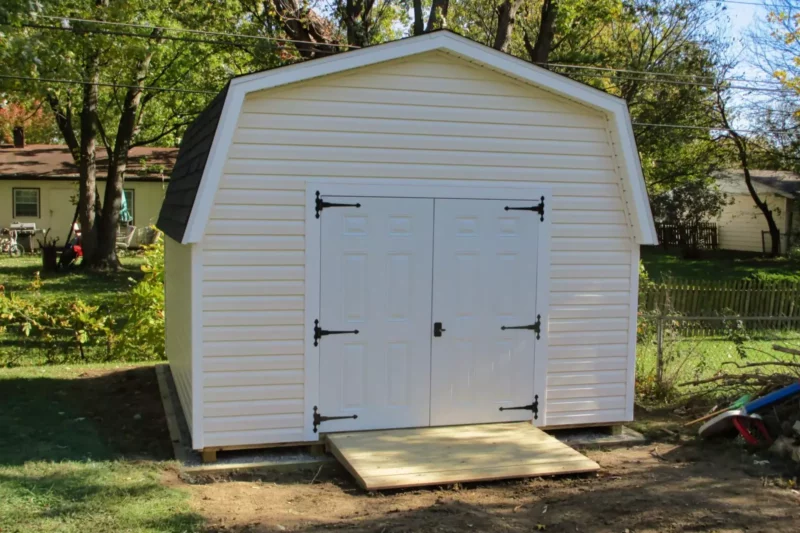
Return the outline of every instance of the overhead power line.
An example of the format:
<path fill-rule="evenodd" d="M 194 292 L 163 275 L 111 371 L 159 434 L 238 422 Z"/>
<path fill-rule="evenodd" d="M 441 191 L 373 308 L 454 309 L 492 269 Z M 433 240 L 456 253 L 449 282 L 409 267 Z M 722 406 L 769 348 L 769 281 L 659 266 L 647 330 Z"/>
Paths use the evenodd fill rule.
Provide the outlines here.
<path fill-rule="evenodd" d="M 647 123 L 637 122 L 632 122 L 633 126 L 671 128 L 678 129 L 705 130 L 703 131 L 734 131 L 740 133 L 780 134 L 783 133 L 793 133 L 797 130 L 753 130 L 735 129 L 721 127 L 701 126 L 670 124 Z"/>
<path fill-rule="evenodd" d="M 213 32 L 156 26 L 141 24 L 104 21 L 98 20 L 44 15 L 39 18 L 76 22 L 99 24 L 152 30 L 157 29 L 203 35 L 221 36 L 246 39 L 256 39 L 282 43 L 308 44 L 344 48 L 360 48 L 354 45 L 297 40 L 226 32 Z M 715 80 L 714 76 L 708 76 L 652 71 L 648 71 L 586 65 L 558 63 L 533 63 L 542 66 L 547 66 L 555 68 L 572 69 L 666 77 L 691 80 Z M 107 30 L 83 28 L 75 28 L 71 26 L 49 26 L 34 24 L 26 24 L 26 26 L 41 29 L 57 31 L 77 31 L 151 39 L 157 37 L 129 32 L 122 32 Z M 212 44 L 228 45 L 235 44 L 228 41 L 194 39 L 170 36 L 160 36 L 159 38 L 181 41 Z M 773 80 L 762 80 L 743 78 L 725 78 L 718 81 L 741 83 L 768 84 L 780 85 L 781 81 Z"/>
<path fill-rule="evenodd" d="M 62 21 L 106 25 L 153 30 L 158 30 L 219 37 L 231 37 L 251 39 L 275 42 L 302 44 L 308 44 L 318 46 L 329 46 L 339 48 L 361 48 L 356 45 L 310 41 L 291 39 L 244 34 L 199 30 L 142 24 L 107 21 L 60 16 L 44 15 L 40 15 L 40 18 Z"/>
<path fill-rule="evenodd" d="M 661 124 L 655 123 L 633 122 L 633 126 L 686 129 L 712 131 L 736 131 L 740 133 L 763 133 L 768 134 L 791 133 L 795 130 L 768 130 L 764 131 L 752 130 L 743 130 L 739 129 L 731 130 L 726 128 L 672 124 Z M 23 76 L 4 75 L 0 75 L 0 79 L 8 79 L 48 83 L 71 84 L 84 85 L 90 83 L 85 81 L 77 80 L 50 78 L 39 78 Z M 218 91 L 197 90 L 148 86 L 144 86 L 143 90 L 217 95 Z M 98 82 L 94 84 L 102 87 L 121 88 L 135 88 L 138 86 L 130 85 Z"/>
<path fill-rule="evenodd" d="M 145 86 L 141 87 L 134 85 L 119 84 L 102 82 L 89 82 L 80 80 L 51 78 L 39 78 L 27 76 L 5 75 L 0 75 L 0 79 L 7 79 L 48 83 L 64 84 L 85 85 L 96 85 L 100 87 L 121 88 L 141 88 L 142 90 L 164 92 L 174 92 L 198 94 L 204 94 L 217 95 L 219 91 L 198 90 L 194 89 L 171 88 L 154 86 Z"/>
<path fill-rule="evenodd" d="M 536 65 L 570 69 L 586 70 L 619 73 L 660 76 L 683 79 L 685 78 L 703 80 L 733 82 L 768 84 L 782 84 L 777 80 L 762 80 L 743 78 L 717 78 L 713 76 L 707 76 L 687 74 L 683 74 L 655 71 L 647 71 L 585 65 L 556 63 L 552 63 L 532 62 Z"/>

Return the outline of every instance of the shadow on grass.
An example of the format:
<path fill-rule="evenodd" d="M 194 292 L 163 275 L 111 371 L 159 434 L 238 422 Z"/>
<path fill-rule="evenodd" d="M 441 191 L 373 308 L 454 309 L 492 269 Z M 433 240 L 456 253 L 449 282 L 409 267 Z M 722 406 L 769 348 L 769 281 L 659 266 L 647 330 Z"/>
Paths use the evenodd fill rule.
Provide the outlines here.
<path fill-rule="evenodd" d="M 36 377 L 0 377 L 0 465 L 20 465 L 28 461 L 105 460 L 119 457 L 157 459 L 169 459 L 172 453 L 154 368 L 142 367 L 122 370 L 94 369 L 86 370 L 76 378 Z M 33 369 L 28 375 L 35 374 Z"/>
<path fill-rule="evenodd" d="M 20 468 L 0 467 L 0 530 L 8 531 L 93 531 L 148 530 L 170 532 L 196 531 L 204 521 L 200 515 L 188 510 L 186 493 L 168 487 L 159 480 L 164 471 L 156 465 L 109 461 L 97 463 L 87 462 L 65 462 L 61 463 L 31 462 Z"/>

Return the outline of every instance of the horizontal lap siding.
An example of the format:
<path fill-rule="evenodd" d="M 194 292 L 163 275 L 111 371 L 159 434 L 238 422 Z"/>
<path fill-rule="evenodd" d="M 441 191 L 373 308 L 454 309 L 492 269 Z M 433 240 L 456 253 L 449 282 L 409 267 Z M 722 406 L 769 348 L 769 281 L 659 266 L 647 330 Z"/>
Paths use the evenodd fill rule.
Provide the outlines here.
<path fill-rule="evenodd" d="M 763 251 L 762 238 L 762 231 L 768 231 L 766 220 L 749 195 L 731 195 L 733 203 L 725 207 L 717 222 L 719 235 L 719 245 L 721 249 L 758 252 Z M 774 220 L 783 234 L 786 230 L 786 199 L 776 195 L 768 194 L 762 196 L 773 211 Z M 767 233 L 764 242 L 768 250 L 772 241 Z"/>
<path fill-rule="evenodd" d="M 191 321 L 192 295 L 190 274 L 192 269 L 191 258 L 191 245 L 183 245 L 165 236 L 165 255 L 170 267 L 166 270 L 165 291 L 165 305 L 167 310 L 166 333 L 166 353 L 180 402 L 187 424 L 191 431 L 193 427 L 192 408 L 192 326 Z"/>
<path fill-rule="evenodd" d="M 571 102 L 442 55 L 434 54 L 247 96 L 204 238 L 204 343 L 206 442 L 223 444 L 300 440 L 303 421 L 303 334 L 305 181 L 317 178 L 374 179 L 492 180 L 539 182 L 553 188 L 552 245 L 548 424 L 569 423 L 573 416 L 591 421 L 624 420 L 629 335 L 631 239 L 605 118 Z"/>

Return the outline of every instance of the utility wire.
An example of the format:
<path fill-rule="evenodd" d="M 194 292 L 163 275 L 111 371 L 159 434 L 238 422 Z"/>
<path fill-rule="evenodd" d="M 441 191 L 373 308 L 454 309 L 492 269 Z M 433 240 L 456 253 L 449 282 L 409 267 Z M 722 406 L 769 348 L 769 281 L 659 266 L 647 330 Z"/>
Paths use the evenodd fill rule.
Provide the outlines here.
<path fill-rule="evenodd" d="M 600 78 L 606 78 L 599 72 L 661 76 L 668 76 L 673 78 L 684 77 L 703 79 L 712 79 L 712 77 L 676 74 L 672 73 L 656 72 L 578 65 L 535 63 L 558 68 L 569 68 L 593 71 L 593 74 L 578 74 L 583 77 Z M 138 38 L 152 39 L 156 37 L 121 31 L 94 29 L 82 29 L 34 24 L 27 23 L 22 26 L 45 30 L 95 33 L 108 35 L 128 36 Z M 712 88 L 716 86 L 711 83 L 706 83 L 687 81 L 680 79 L 651 79 L 630 77 L 618 78 L 623 81 L 636 81 L 667 84 L 705 87 Z M 237 43 L 226 41 L 213 41 L 202 39 L 171 36 L 163 36 L 159 38 L 177 41 L 235 46 Z M 790 89 L 782 88 L 755 87 L 736 85 L 729 85 L 731 89 L 762 92 L 794 92 Z M 767 83 L 767 81 L 730 78 L 721 80 L 729 82 L 758 83 Z M 318 50 L 317 52 L 333 54 L 337 52 L 331 50 Z M 277 48 L 285 50 L 290 48 L 277 44 Z M 781 83 L 775 81 L 769 83 Z"/>
<path fill-rule="evenodd" d="M 761 80 L 742 78 L 723 78 L 719 79 L 711 75 L 705 76 L 699 75 L 670 73 L 666 72 L 633 70 L 628 69 L 571 64 L 532 62 L 534 64 L 541 66 L 546 66 L 560 68 L 586 70 L 619 73 L 660 76 L 676 78 L 681 78 L 702 79 L 714 81 L 714 80 L 730 82 L 756 83 L 763 84 L 782 84 L 777 80 Z"/>
<path fill-rule="evenodd" d="M 40 15 L 40 18 L 63 21 L 76 22 L 107 25 L 148 29 L 149 30 L 157 30 L 179 32 L 192 34 L 222 37 L 230 37 L 245 38 L 277 42 L 304 44 L 308 44 L 318 46 L 326 46 L 346 48 L 361 48 L 355 45 L 309 41 L 243 34 L 198 30 L 141 24 L 128 23 L 59 16 L 44 15 Z"/>
<path fill-rule="evenodd" d="M 747 130 L 731 128 L 717 127 L 668 124 L 647 123 L 637 122 L 632 122 L 633 126 L 650 127 L 657 127 L 679 129 L 686 129 L 710 131 L 734 131 L 740 133 L 753 133 L 768 134 L 793 133 L 797 130 Z"/>
<path fill-rule="evenodd" d="M 129 32 L 114 30 L 76 28 L 72 27 L 54 26 L 29 23 L 23 23 L 21 26 L 36 29 L 71 32 L 76 34 L 85 33 L 133 37 L 143 39 L 160 39 L 183 42 L 212 44 L 226 46 L 237 46 L 239 43 L 232 41 L 211 40 L 188 37 L 182 37 L 167 35 L 162 35 L 157 37 Z M 294 50 L 294 48 L 278 44 L 274 48 L 281 50 Z M 336 50 L 316 50 L 315 53 L 336 54 Z"/>
<path fill-rule="evenodd" d="M 103 24 L 152 30 L 157 29 L 168 31 L 176 31 L 206 35 L 211 35 L 250 39 L 258 39 L 276 42 L 294 43 L 320 45 L 348 48 L 359 48 L 358 46 L 341 44 L 297 40 L 221 32 L 209 32 L 194 30 L 153 26 L 142 24 L 114 22 L 66 17 L 50 16 L 41 16 L 40 18 L 98 24 Z M 648 71 L 574 64 L 533 62 L 533 64 L 558 68 L 586 70 L 678 78 L 715 80 L 713 76 L 682 74 L 654 71 Z M 96 29 L 78 28 L 67 26 L 50 26 L 31 24 L 25 24 L 25 26 L 41 29 L 59 31 L 68 31 L 117 35 L 150 39 L 159 38 L 166 38 L 171 40 L 201 43 L 229 45 L 234 44 L 227 41 L 215 41 L 196 39 L 163 36 L 157 37 L 139 34 Z M 719 81 L 762 84 L 782 84 L 776 80 L 761 80 L 742 78 L 726 78 Z M 330 53 L 335 53 L 331 49 Z"/>
<path fill-rule="evenodd" d="M 119 84 L 102 82 L 90 82 L 79 80 L 52 78 L 39 78 L 26 76 L 6 75 L 0 75 L 0 79 L 8 79 L 48 83 L 83 85 L 96 85 L 100 87 L 123 88 L 139 88 L 143 90 L 165 92 L 175 92 L 197 94 L 205 94 L 216 95 L 220 91 L 212 91 L 191 89 L 171 88 L 152 86 L 143 86 Z"/>
<path fill-rule="evenodd" d="M 767 131 L 731 129 L 715 127 L 671 124 L 661 124 L 653 123 L 633 122 L 633 126 L 685 129 L 712 131 L 736 131 L 742 133 L 765 133 L 769 134 L 784 133 L 791 133 L 795 130 L 767 130 Z M 38 78 L 22 76 L 0 75 L 0 79 L 9 79 L 30 81 L 51 83 L 74 84 L 86 85 L 90 83 L 78 80 L 47 78 Z M 215 95 L 219 92 L 212 91 L 183 89 L 146 86 L 141 89 L 156 91 Z M 131 85 L 118 84 L 98 82 L 93 84 L 104 87 L 123 88 L 137 88 L 137 86 Z"/>

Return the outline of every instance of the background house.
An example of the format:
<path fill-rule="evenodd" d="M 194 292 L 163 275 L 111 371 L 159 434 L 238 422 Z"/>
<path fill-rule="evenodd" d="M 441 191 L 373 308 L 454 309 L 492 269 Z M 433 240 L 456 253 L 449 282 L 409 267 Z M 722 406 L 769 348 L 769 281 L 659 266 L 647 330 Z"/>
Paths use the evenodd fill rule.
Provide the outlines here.
<path fill-rule="evenodd" d="M 59 238 L 59 244 L 64 244 L 75 214 L 78 185 L 78 170 L 66 146 L 58 145 L 29 145 L 25 146 L 1 145 L 0 150 L 0 227 L 7 227 L 13 222 L 34 222 L 38 229 L 51 229 L 50 236 Z M 177 154 L 177 149 L 167 148 L 137 147 L 132 149 L 124 189 L 129 210 L 133 216 L 133 224 L 137 229 L 131 245 L 135 247 L 142 242 L 149 226 L 155 223 L 163 200 L 166 184 Z M 98 151 L 98 186 L 101 197 L 104 193 L 107 162 L 104 151 Z"/>
<path fill-rule="evenodd" d="M 719 234 L 719 245 L 720 249 L 760 252 L 770 249 L 771 243 L 766 220 L 751 198 L 745 183 L 743 170 L 727 170 L 719 173 L 716 179 L 721 190 L 730 196 L 732 203 L 726 206 L 717 221 Z M 800 227 L 800 216 L 797 199 L 800 198 L 800 176 L 792 172 L 785 171 L 751 170 L 752 180 L 757 191 L 761 197 L 771 208 L 782 236 L 781 250 L 785 253 L 796 241 L 796 235 Z"/>

